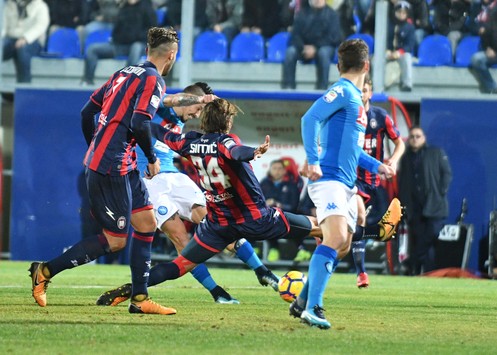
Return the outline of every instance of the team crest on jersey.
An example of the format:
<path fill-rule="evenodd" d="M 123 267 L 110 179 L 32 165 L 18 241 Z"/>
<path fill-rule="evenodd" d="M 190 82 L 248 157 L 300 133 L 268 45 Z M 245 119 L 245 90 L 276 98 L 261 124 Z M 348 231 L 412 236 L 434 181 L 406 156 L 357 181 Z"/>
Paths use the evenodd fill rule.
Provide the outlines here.
<path fill-rule="evenodd" d="M 153 95 L 151 99 L 150 103 L 154 108 L 158 108 L 160 100 L 159 96 Z"/>
<path fill-rule="evenodd" d="M 122 230 L 123 229 L 126 227 L 126 218 L 123 216 L 122 216 L 118 218 L 117 223 L 117 227 Z"/>
<path fill-rule="evenodd" d="M 372 118 L 369 122 L 369 124 L 372 129 L 376 129 L 378 125 L 378 123 L 376 119 Z"/>
<path fill-rule="evenodd" d="M 167 214 L 168 212 L 168 208 L 165 206 L 160 206 L 158 209 L 158 213 L 163 216 Z"/>

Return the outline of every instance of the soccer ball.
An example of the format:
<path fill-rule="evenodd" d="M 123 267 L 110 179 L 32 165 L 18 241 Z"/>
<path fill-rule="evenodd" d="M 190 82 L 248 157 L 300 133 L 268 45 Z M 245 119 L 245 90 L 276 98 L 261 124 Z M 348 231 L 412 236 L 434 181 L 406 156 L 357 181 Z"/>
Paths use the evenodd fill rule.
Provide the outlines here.
<path fill-rule="evenodd" d="M 285 301 L 290 303 L 294 301 L 298 296 L 302 290 L 307 280 L 306 276 L 302 272 L 298 271 L 290 271 L 283 275 L 278 284 L 278 290 L 281 298 Z"/>

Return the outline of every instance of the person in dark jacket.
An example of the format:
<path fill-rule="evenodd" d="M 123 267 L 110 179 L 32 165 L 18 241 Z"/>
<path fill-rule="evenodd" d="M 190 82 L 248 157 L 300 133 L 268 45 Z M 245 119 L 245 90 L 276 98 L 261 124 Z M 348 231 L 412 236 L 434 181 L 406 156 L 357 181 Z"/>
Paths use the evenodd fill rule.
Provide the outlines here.
<path fill-rule="evenodd" d="M 412 127 L 409 132 L 408 145 L 405 154 L 401 157 L 398 177 L 399 189 L 399 197 L 406 207 L 406 211 L 410 242 L 413 247 L 410 259 L 411 275 L 418 275 L 423 272 L 431 271 L 435 268 L 434 249 L 440 231 L 448 214 L 448 203 L 447 194 L 452 177 L 452 171 L 446 153 L 440 148 L 428 146 L 423 130 L 419 127 Z"/>
<path fill-rule="evenodd" d="M 284 162 L 283 160 L 275 160 L 270 163 L 270 168 L 266 177 L 260 181 L 260 185 L 268 206 L 280 208 L 284 211 L 289 212 L 296 213 L 299 201 L 300 194 L 298 186 L 296 182 L 288 177 Z M 280 255 L 278 245 L 278 240 L 269 240 L 270 248 L 267 258 L 268 261 L 273 262 L 280 259 Z"/>
<path fill-rule="evenodd" d="M 415 28 L 409 18 L 410 4 L 406 1 L 400 1 L 394 6 L 395 14 L 395 20 L 393 29 L 390 33 L 388 44 L 388 49 L 386 55 L 386 59 L 390 61 L 398 61 L 400 68 L 400 90 L 403 91 L 408 92 L 412 91 L 412 56 L 415 44 Z"/>
<path fill-rule="evenodd" d="M 141 57 L 145 55 L 145 49 L 147 37 L 147 32 L 149 28 L 156 26 L 157 19 L 155 11 L 150 0 L 127 0 L 125 4 L 120 8 L 112 34 L 112 41 L 109 43 L 96 43 L 89 46 L 86 53 L 84 71 L 84 75 L 82 81 L 82 85 L 93 85 L 94 76 L 97 65 L 99 59 L 108 58 L 113 58 L 121 56 L 127 56 L 127 65 L 133 65 L 139 63 Z"/>
<path fill-rule="evenodd" d="M 482 50 L 474 54 L 471 58 L 471 69 L 473 74 L 474 74 L 480 85 L 480 90 L 484 93 L 490 93 L 497 94 L 497 84 L 491 75 L 489 68 L 497 63 L 497 6 L 490 10 L 489 15 L 489 20 L 483 23 L 479 30 Z"/>
<path fill-rule="evenodd" d="M 303 8 L 296 15 L 293 26 L 283 65 L 282 84 L 282 89 L 296 89 L 296 83 L 295 77 L 296 69 L 296 64 L 299 59 L 308 62 L 315 60 L 317 72 L 317 78 L 316 89 L 321 90 L 326 90 L 329 84 L 329 70 L 336 48 L 341 43 L 342 37 L 340 22 L 338 14 L 326 4 L 326 0 L 309 0 L 310 8 Z"/>

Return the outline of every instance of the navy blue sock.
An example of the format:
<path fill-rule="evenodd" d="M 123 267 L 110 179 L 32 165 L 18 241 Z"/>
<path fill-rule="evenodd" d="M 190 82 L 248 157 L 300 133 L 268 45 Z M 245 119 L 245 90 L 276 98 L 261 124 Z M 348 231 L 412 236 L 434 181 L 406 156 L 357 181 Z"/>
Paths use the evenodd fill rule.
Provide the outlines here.
<path fill-rule="evenodd" d="M 235 248 L 237 257 L 247 265 L 249 266 L 251 270 L 256 270 L 263 265 L 260 259 L 255 252 L 252 246 L 248 241 L 244 239 L 239 239 L 235 244 Z"/>
<path fill-rule="evenodd" d="M 357 274 L 358 275 L 365 272 L 365 244 L 366 244 L 365 240 L 359 240 L 361 241 L 356 241 L 352 242 L 352 254 Z"/>
<path fill-rule="evenodd" d="M 317 305 L 321 307 L 323 306 L 323 295 L 332 272 L 337 256 L 337 250 L 321 244 L 315 250 L 311 259 L 309 267 L 308 286 L 308 299 L 306 309 L 310 310 Z"/>
<path fill-rule="evenodd" d="M 111 253 L 109 245 L 106 238 L 102 234 L 97 236 L 94 236 L 83 239 L 64 252 L 64 253 L 53 259 L 47 263 L 47 267 L 50 273 L 50 277 L 52 277 L 64 270 L 76 267 L 90 262 L 103 255 Z"/>
<path fill-rule="evenodd" d="M 154 235 L 154 232 L 141 232 L 133 231 L 130 248 L 130 262 L 132 285 L 132 296 L 141 295 L 148 295 L 147 286 L 149 279 L 151 260 L 151 247 Z"/>
<path fill-rule="evenodd" d="M 191 273 L 196 280 L 203 285 L 206 289 L 210 291 L 214 289 L 217 285 L 215 281 L 214 281 L 205 264 L 198 264 L 191 272 Z"/>
<path fill-rule="evenodd" d="M 161 263 L 154 266 L 150 271 L 148 286 L 153 286 L 161 283 L 165 281 L 175 279 L 179 277 L 179 268 L 175 263 L 171 262 Z"/>

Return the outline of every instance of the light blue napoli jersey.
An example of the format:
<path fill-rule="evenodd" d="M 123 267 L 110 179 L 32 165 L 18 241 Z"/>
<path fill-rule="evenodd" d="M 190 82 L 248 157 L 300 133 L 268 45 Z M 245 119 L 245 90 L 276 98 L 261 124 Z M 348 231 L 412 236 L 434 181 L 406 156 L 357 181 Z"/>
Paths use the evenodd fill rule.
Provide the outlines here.
<path fill-rule="evenodd" d="M 152 122 L 159 124 L 175 133 L 182 133 L 184 125 L 179 116 L 174 112 L 173 108 L 165 107 L 162 98 L 158 109 L 152 120 Z M 152 138 L 155 155 L 159 158 L 161 167 L 160 172 L 178 172 L 178 169 L 174 165 L 173 160 L 175 153 L 167 145 L 162 142 Z M 148 161 L 143 152 L 137 144 L 136 148 L 138 168 L 142 176 L 148 167 Z"/>
<path fill-rule="evenodd" d="M 361 98 L 361 92 L 349 79 L 341 78 L 338 82 L 331 86 L 326 93 L 317 100 L 313 104 L 303 117 L 301 123 L 303 141 L 309 165 L 320 165 L 323 175 L 319 181 L 333 180 L 342 182 L 351 189 L 355 184 L 357 173 L 357 166 L 360 165 L 370 171 L 377 172 L 380 162 L 366 154 L 363 150 L 365 131 L 367 124 L 367 118 Z M 320 149 L 319 153 L 318 144 Z"/>

